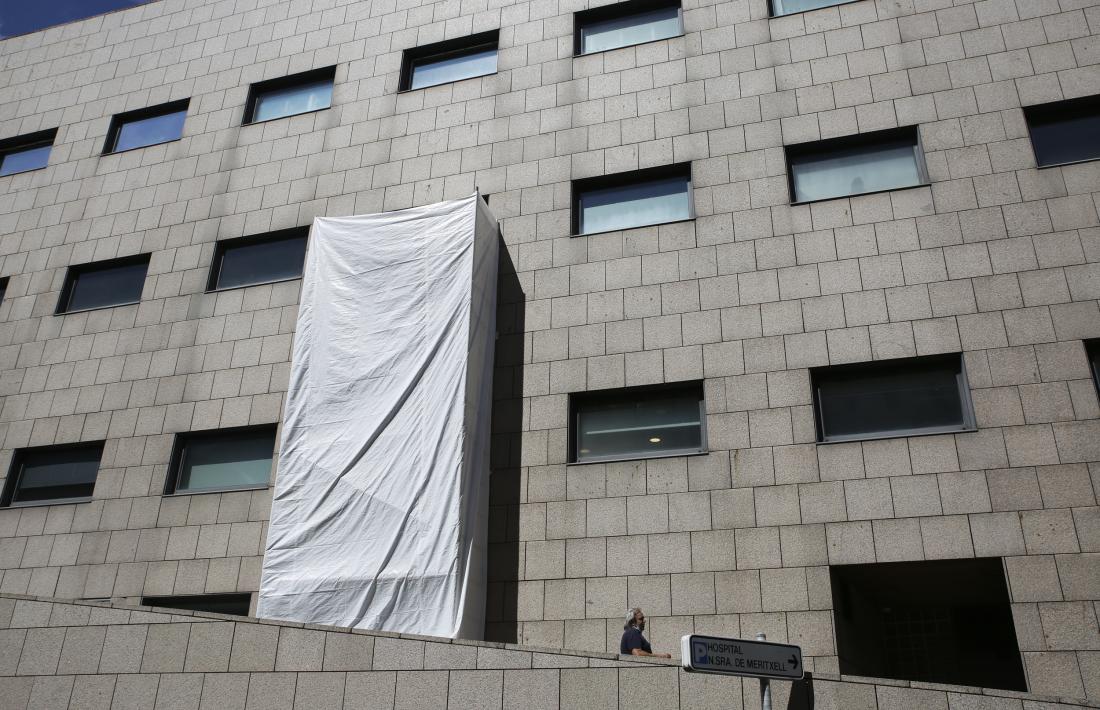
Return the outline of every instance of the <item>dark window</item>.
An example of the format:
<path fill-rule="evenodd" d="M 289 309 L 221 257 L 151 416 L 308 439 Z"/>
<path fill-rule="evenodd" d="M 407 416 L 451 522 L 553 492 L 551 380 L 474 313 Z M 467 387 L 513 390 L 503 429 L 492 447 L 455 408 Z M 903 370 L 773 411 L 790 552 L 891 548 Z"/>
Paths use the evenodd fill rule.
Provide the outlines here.
<path fill-rule="evenodd" d="M 47 166 L 50 153 L 57 133 L 57 128 L 16 137 L 0 141 L 0 177 L 43 168 Z"/>
<path fill-rule="evenodd" d="M 403 56 L 400 90 L 413 90 L 496 73 L 499 35 L 498 29 L 474 35 L 406 50 Z"/>
<path fill-rule="evenodd" d="M 165 493 L 197 493 L 221 490 L 262 488 L 269 485 L 275 441 L 276 429 L 273 425 L 225 430 L 178 434 L 171 461 Z"/>
<path fill-rule="evenodd" d="M 599 52 L 683 35 L 682 14 L 679 0 L 629 0 L 629 1 L 578 12 L 575 16 L 575 54 L 585 54 Z"/>
<path fill-rule="evenodd" d="M 690 163 L 679 164 L 577 180 L 572 183 L 573 204 L 572 215 L 573 233 L 579 235 L 634 228 L 686 220 L 693 217 Z"/>
<path fill-rule="evenodd" d="M 1097 388 L 1098 395 L 1100 395 L 1100 339 L 1086 341 L 1085 345 L 1094 381 Z"/>
<path fill-rule="evenodd" d="M 772 12 L 772 16 L 779 16 L 804 12 L 817 9 L 850 3 L 856 0 L 771 0 Z"/>
<path fill-rule="evenodd" d="M 792 202 L 806 202 L 906 188 L 926 184 L 928 180 L 917 128 L 912 126 L 901 128 L 785 146 Z"/>
<path fill-rule="evenodd" d="M 178 101 L 115 115 L 112 119 L 103 153 L 115 153 L 177 140 L 181 138 L 188 107 L 189 99 Z"/>
<path fill-rule="evenodd" d="M 0 302 L 1 304 L 6 296 L 6 291 L 9 285 L 10 277 L 4 277 L 0 279 Z"/>
<path fill-rule="evenodd" d="M 257 83 L 251 86 L 245 112 L 245 123 L 256 123 L 330 108 L 335 77 L 335 67 L 333 66 Z"/>
<path fill-rule="evenodd" d="M 177 596 L 143 597 L 140 603 L 144 606 L 245 616 L 249 614 L 251 593 L 226 593 L 224 594 L 212 594 Z"/>
<path fill-rule="evenodd" d="M 581 393 L 571 395 L 571 462 L 582 462 L 691 454 L 705 451 L 706 443 L 704 422 L 703 389 L 701 383 L 683 384 Z"/>
<path fill-rule="evenodd" d="M 56 312 L 63 313 L 132 304 L 140 302 L 150 256 L 145 254 L 100 262 L 96 262 L 69 267 Z"/>
<path fill-rule="evenodd" d="M 832 566 L 830 570 L 840 674 L 1025 691 L 1026 687 L 1002 564 L 999 558 L 970 559 Z"/>
<path fill-rule="evenodd" d="M 303 227 L 221 241 L 216 246 L 207 290 L 219 290 L 300 278 L 302 274 L 309 227 Z"/>
<path fill-rule="evenodd" d="M 1028 107 L 1024 110 L 1038 167 L 1044 167 L 1100 159 L 1100 96 L 1091 96 Z"/>
<path fill-rule="evenodd" d="M 51 503 L 80 502 L 91 498 L 99 467 L 103 446 L 102 442 L 88 444 L 41 447 L 16 450 L 4 489 L 3 506 L 15 506 Z"/>
<path fill-rule="evenodd" d="M 974 429 L 974 422 L 961 355 L 954 354 L 815 368 L 811 373 L 819 441 L 831 441 L 963 431 Z"/>

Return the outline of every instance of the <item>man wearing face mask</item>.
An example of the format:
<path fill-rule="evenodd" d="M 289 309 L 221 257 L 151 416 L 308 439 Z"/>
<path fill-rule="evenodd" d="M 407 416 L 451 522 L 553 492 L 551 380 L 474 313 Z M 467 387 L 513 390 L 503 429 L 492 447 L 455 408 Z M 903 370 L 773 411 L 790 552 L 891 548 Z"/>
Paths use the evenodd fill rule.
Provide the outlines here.
<path fill-rule="evenodd" d="M 624 655 L 647 656 L 662 658 L 671 658 L 671 654 L 659 653 L 653 653 L 650 643 L 645 639 L 642 633 L 645 627 L 645 616 L 640 608 L 633 608 L 627 611 L 623 634 L 620 644 L 620 653 Z"/>

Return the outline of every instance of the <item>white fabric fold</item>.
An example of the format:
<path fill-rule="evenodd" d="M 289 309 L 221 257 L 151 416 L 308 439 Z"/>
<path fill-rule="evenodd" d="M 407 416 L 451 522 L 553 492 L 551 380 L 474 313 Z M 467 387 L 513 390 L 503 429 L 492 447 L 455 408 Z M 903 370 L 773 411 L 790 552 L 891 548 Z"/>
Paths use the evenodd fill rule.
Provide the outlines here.
<path fill-rule="evenodd" d="M 311 230 L 284 417 L 280 453 L 257 610 L 259 617 L 448 637 L 481 638 L 484 620 L 489 437 L 497 264 L 497 226 L 482 198 L 473 197 L 388 213 L 341 218 L 316 218 Z"/>

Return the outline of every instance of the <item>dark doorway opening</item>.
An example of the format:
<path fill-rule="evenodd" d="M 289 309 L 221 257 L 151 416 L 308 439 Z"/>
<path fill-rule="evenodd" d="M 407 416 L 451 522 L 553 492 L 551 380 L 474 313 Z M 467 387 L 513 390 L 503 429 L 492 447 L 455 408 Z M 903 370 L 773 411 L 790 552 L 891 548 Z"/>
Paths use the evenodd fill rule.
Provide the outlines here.
<path fill-rule="evenodd" d="M 839 566 L 830 568 L 840 669 L 843 674 L 1027 691 L 1026 683 L 1012 617 L 1009 596 L 1000 558 L 969 559 Z"/>

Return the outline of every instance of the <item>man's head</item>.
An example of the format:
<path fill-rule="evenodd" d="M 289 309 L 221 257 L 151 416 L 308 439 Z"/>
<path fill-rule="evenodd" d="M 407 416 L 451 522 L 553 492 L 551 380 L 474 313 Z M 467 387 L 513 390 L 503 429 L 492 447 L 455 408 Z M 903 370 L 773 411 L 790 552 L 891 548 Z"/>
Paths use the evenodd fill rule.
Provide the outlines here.
<path fill-rule="evenodd" d="M 640 608 L 631 608 L 626 615 L 626 621 L 624 628 L 636 627 L 640 630 L 644 630 L 646 621 L 644 614 Z"/>

